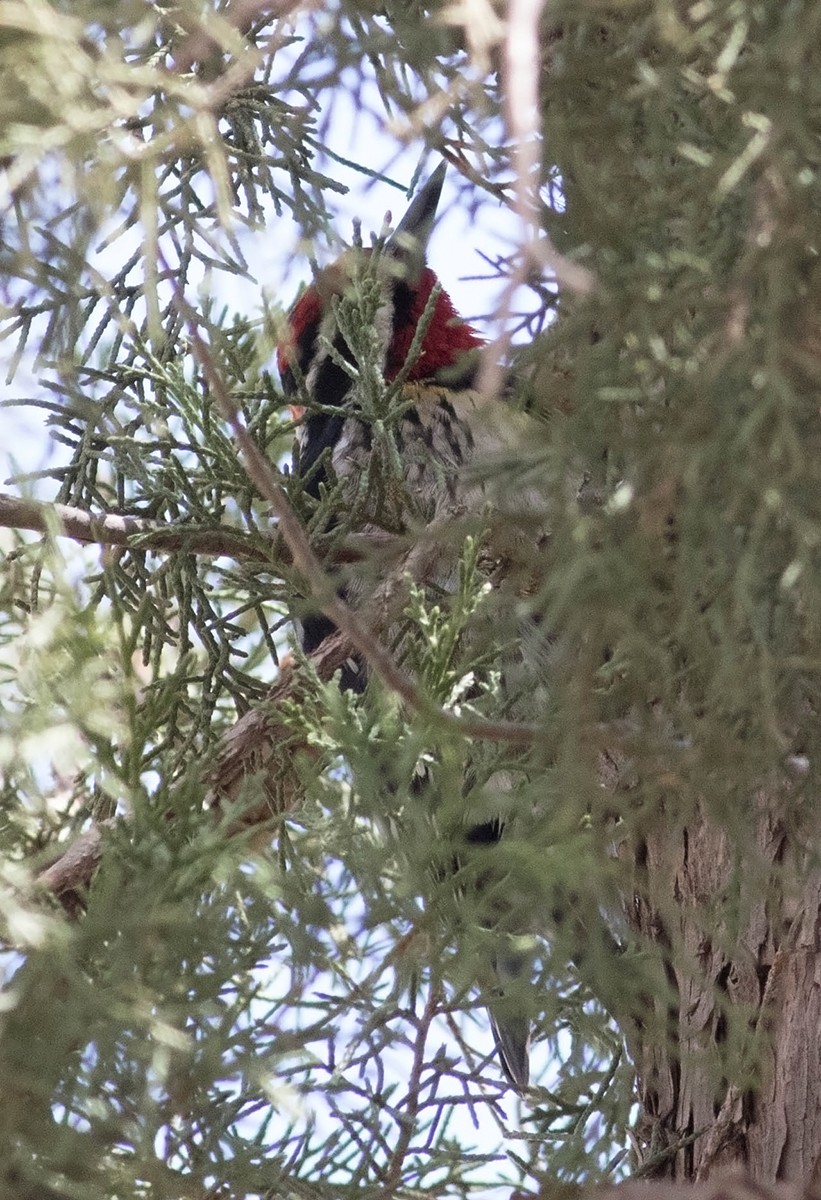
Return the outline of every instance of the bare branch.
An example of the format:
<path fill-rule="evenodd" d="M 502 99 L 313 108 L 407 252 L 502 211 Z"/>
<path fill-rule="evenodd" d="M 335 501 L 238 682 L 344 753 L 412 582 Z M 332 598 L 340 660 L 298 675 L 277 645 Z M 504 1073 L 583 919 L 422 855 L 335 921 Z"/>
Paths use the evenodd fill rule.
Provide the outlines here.
<path fill-rule="evenodd" d="M 104 826 L 112 823 L 106 822 L 93 825 L 79 836 L 56 861 L 37 876 L 36 883 L 59 899 L 66 909 L 76 915 L 79 904 L 75 893 L 88 886 L 100 862 L 102 855 L 102 835 Z"/>
<path fill-rule="evenodd" d="M 507 119 L 514 160 L 516 208 L 525 230 L 524 255 L 529 264 L 551 272 L 559 284 L 581 295 L 588 295 L 596 289 L 596 279 L 591 271 L 559 253 L 541 230 L 536 196 L 541 138 L 539 94 L 540 54 L 541 43 L 539 25 L 546 0 L 511 0 L 504 58 L 505 95 Z"/>
<path fill-rule="evenodd" d="M 486 396 L 496 396 L 502 388 L 505 362 L 511 344 L 510 317 L 515 294 L 535 272 L 551 274 L 559 286 L 583 296 L 590 295 L 598 286 L 595 275 L 587 268 L 561 254 L 543 230 L 537 192 L 540 176 L 541 125 L 539 115 L 540 37 L 539 24 L 546 0 L 511 0 L 503 58 L 505 108 L 514 168 L 514 206 L 522 224 L 522 240 L 517 263 L 505 286 L 494 316 L 500 332 L 485 348 L 478 386 Z"/>
<path fill-rule="evenodd" d="M 199 529 L 178 525 L 172 525 L 115 514 L 94 514 L 71 506 L 44 503 L 0 493 L 0 526 L 44 533 L 54 533 L 80 542 L 135 547 L 135 539 L 139 539 L 138 549 L 159 552 L 179 551 L 214 556 L 225 555 L 262 562 L 270 562 L 273 554 L 253 544 L 247 533 L 238 529 Z"/>
<path fill-rule="evenodd" d="M 51 504 L 0 493 L 0 526 L 66 537 L 85 544 L 113 545 L 159 553 L 179 552 L 215 556 L 229 556 L 236 559 L 264 563 L 273 569 L 292 565 L 291 553 L 282 541 L 266 550 L 254 543 L 245 531 L 232 528 L 201 529 L 186 525 L 167 524 L 118 514 L 94 514 L 72 506 Z M 349 535 L 333 552 L 332 561 L 339 565 L 360 561 L 378 551 L 393 558 L 405 549 L 405 539 L 383 530 Z"/>
<path fill-rule="evenodd" d="M 432 983 L 429 989 L 425 1007 L 417 1025 L 407 1092 L 402 1102 L 403 1111 L 399 1137 L 385 1171 L 382 1196 L 387 1200 L 396 1195 L 402 1179 L 402 1173 L 416 1128 L 416 1121 L 419 1112 L 423 1070 L 425 1065 L 425 1050 L 430 1028 L 439 1006 L 439 989 Z"/>

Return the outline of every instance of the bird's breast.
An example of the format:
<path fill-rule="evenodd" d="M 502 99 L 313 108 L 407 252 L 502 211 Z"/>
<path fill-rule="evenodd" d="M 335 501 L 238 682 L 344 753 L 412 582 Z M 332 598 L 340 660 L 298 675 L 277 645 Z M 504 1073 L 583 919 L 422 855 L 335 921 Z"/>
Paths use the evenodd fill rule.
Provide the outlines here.
<path fill-rule="evenodd" d="M 462 471 L 473 459 L 475 447 L 474 427 L 480 407 L 478 394 L 472 391 L 457 391 L 422 383 L 410 383 L 396 397 L 395 406 L 381 421 L 349 414 L 314 414 L 305 422 L 299 434 L 301 473 L 318 463 L 323 452 L 329 450 L 333 477 L 342 484 L 342 500 L 348 505 L 361 504 L 364 496 L 369 496 L 367 520 L 396 527 L 398 506 L 405 502 L 408 513 L 429 521 L 440 515 L 447 505 L 459 505 L 459 482 Z M 316 494 L 329 473 L 320 467 L 311 489 Z M 374 511 L 380 504 L 386 506 L 386 512 Z"/>

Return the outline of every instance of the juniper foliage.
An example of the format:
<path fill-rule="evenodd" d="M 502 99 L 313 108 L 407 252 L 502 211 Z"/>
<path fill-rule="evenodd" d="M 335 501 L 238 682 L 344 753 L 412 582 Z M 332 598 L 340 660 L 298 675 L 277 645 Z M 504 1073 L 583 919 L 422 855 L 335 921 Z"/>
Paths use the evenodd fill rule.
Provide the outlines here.
<path fill-rule="evenodd" d="M 692 905 L 701 945 L 733 945 L 756 900 L 797 896 L 816 863 L 812 853 L 819 672 L 819 345 L 818 2 L 732 0 L 553 3 L 540 17 L 538 169 L 515 187 L 508 56 L 514 20 L 485 5 L 294 6 L 0 2 L 2 213 L 0 272 L 7 389 L 2 412 L 14 492 L 93 513 L 146 519 L 177 539 L 167 550 L 147 531 L 122 546 L 75 546 L 58 537 L 56 509 L 44 537 L 4 528 L 0 585 L 1 920 L 7 986 L 0 1016 L 0 1171 L 5 1194 L 23 1196 L 481 1196 L 490 1190 L 619 1177 L 647 1056 L 664 1055 L 678 1014 L 671 975 L 698 971 L 645 847 L 709 823 L 726 839 L 723 890 Z M 530 688 L 540 732 L 528 751 L 437 727 L 377 685 L 353 699 L 303 661 L 281 717 L 291 802 L 257 822 L 263 793 L 256 775 L 219 811 L 204 804 L 213 768 L 238 720 L 268 703 L 305 590 L 248 475 L 194 342 L 197 331 L 255 442 L 278 467 L 287 464 L 294 428 L 269 363 L 297 280 L 338 246 L 340 174 L 399 196 L 408 176 L 370 155 L 370 129 L 451 160 L 465 210 L 532 205 L 555 250 L 593 273 L 589 295 L 556 286 L 521 247 L 486 261 L 490 279 L 522 282 L 504 315 L 530 434 L 502 469 L 505 489 L 539 488 L 551 516 L 537 553 L 511 529 L 508 605 L 497 602 L 480 559 L 487 513 L 464 543 L 454 597 L 407 589 L 405 663 L 429 699 L 457 713 L 523 721 Z M 522 1109 L 500 1087 L 474 978 L 488 937 L 470 880 L 485 869 L 480 855 L 453 873 L 453 839 L 488 806 L 509 818 L 499 869 L 518 908 L 536 912 L 537 1088 Z M 726 975 L 711 1051 L 709 1106 L 727 1083 L 754 1090 L 764 1062 L 750 995 L 736 1005 Z M 104 830 L 100 869 L 60 906 L 35 881 L 93 821 Z M 531 627 L 552 632 L 550 661 L 510 699 L 498 663 Z M 639 1125 L 640 1157 L 649 1173 L 699 1132 L 671 1120 L 661 1143 Z M 769 861 L 757 840 L 762 802 L 772 828 L 790 832 L 789 870 Z M 316 508 L 291 480 L 288 494 L 309 527 L 327 531 L 332 489 Z M 421 803 L 413 781 L 422 763 L 433 773 L 438 804 Z M 356 121 L 363 134 L 355 158 L 339 150 L 338 128 Z M 225 536 L 221 554 L 199 552 L 198 535 Z M 334 532 L 316 538 L 320 552 L 338 553 Z M 36 451 L 20 440 L 40 420 Z"/>

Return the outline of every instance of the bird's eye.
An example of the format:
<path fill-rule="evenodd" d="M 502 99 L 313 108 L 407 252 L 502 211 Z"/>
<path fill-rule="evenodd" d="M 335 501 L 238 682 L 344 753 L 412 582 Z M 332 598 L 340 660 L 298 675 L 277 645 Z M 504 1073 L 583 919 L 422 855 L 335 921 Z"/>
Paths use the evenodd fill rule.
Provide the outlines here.
<path fill-rule="evenodd" d="M 278 356 L 278 364 L 283 394 L 287 397 L 290 397 L 298 391 L 296 380 L 293 372 L 289 366 L 283 366 L 283 360 Z"/>

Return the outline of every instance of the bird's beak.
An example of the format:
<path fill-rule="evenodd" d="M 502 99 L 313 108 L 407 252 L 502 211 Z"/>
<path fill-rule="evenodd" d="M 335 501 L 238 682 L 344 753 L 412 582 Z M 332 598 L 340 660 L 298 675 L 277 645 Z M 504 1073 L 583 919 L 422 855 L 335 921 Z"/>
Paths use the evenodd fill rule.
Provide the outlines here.
<path fill-rule="evenodd" d="M 427 245 L 434 226 L 437 208 L 440 198 L 447 164 L 443 161 L 436 169 L 413 200 L 404 217 L 386 244 L 385 249 L 403 268 L 403 278 L 413 286 L 418 281 L 425 264 Z"/>

